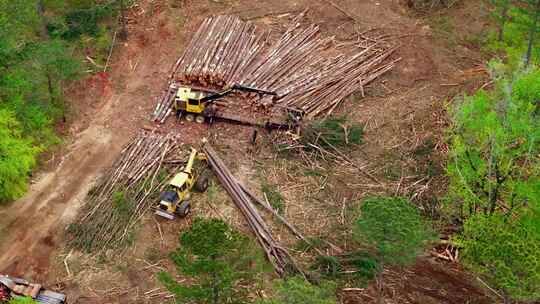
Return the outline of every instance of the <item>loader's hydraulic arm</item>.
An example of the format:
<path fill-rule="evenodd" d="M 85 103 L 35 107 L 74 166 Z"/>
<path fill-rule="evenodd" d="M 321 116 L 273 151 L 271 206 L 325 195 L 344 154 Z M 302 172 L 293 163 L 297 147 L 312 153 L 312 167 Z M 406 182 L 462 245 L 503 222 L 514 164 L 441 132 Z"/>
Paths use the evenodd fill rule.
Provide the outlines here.
<path fill-rule="evenodd" d="M 216 100 L 230 94 L 235 91 L 243 91 L 261 94 L 262 95 L 268 95 L 277 96 L 277 92 L 268 91 L 252 87 L 235 84 L 235 85 L 220 92 L 213 94 L 207 96 L 201 99 L 200 102 L 206 102 Z"/>
<path fill-rule="evenodd" d="M 188 174 L 191 174 L 192 172 L 193 165 L 198 153 L 193 147 L 190 155 L 189 158 L 189 159 L 186 165 L 184 170 L 182 171 Z"/>

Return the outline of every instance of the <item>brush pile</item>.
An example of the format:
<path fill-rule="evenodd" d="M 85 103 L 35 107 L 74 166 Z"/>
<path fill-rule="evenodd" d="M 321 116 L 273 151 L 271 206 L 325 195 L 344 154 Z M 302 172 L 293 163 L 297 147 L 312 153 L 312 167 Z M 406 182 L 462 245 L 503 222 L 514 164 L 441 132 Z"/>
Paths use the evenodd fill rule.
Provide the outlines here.
<path fill-rule="evenodd" d="M 145 132 L 141 132 L 138 136 L 125 147 L 117 160 L 89 193 L 77 220 L 69 227 L 70 239 L 70 245 L 76 248 L 90 252 L 95 252 L 116 247 L 130 240 L 132 229 L 156 200 L 151 199 L 163 189 L 166 183 L 172 175 L 166 172 L 176 172 L 175 168 L 181 164 L 181 146 L 177 137 L 170 135 L 162 135 Z"/>
<path fill-rule="evenodd" d="M 212 147 L 207 143 L 203 149 L 207 157 L 209 164 L 223 186 L 229 194 L 238 208 L 241 212 L 255 235 L 259 243 L 265 252 L 267 258 L 274 267 L 277 274 L 283 277 L 290 271 L 301 272 L 294 262 L 288 251 L 277 242 L 263 219 L 254 206 L 253 202 L 258 200 L 241 184 L 234 177 Z M 293 228 L 296 236 L 302 236 Z M 292 227 L 288 222 L 288 227 Z"/>
<path fill-rule="evenodd" d="M 271 33 L 250 22 L 245 22 L 234 16 L 222 16 L 210 17 L 204 20 L 188 46 L 173 68 L 166 91 L 159 102 L 154 113 L 154 120 L 163 122 L 169 114 L 174 97 L 174 91 L 179 85 L 198 86 L 213 90 L 217 90 L 237 84 L 269 91 L 276 92 L 277 96 L 270 100 L 251 95 L 245 95 L 236 102 L 251 104 L 280 111 L 285 108 L 298 110 L 305 114 L 304 118 L 311 119 L 322 114 L 329 115 L 348 96 L 359 90 L 364 97 L 364 87 L 371 82 L 394 67 L 399 59 L 389 60 L 396 48 L 389 46 L 383 41 L 364 38 L 361 34 L 353 42 L 339 43 L 332 37 L 323 37 L 317 24 L 302 25 L 303 13 L 292 20 L 287 30 L 276 41 Z"/>

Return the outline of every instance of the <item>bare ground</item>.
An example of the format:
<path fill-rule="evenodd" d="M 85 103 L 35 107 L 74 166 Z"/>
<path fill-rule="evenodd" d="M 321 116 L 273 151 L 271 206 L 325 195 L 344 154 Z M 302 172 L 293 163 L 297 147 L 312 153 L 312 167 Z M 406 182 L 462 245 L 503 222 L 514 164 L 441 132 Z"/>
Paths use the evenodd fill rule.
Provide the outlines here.
<path fill-rule="evenodd" d="M 383 182 L 376 185 L 364 175 L 345 167 L 323 168 L 321 176 L 307 176 L 305 167 L 297 165 L 298 159 L 276 159 L 265 136 L 260 138 L 258 148 L 247 145 L 251 129 L 219 123 L 211 127 L 185 124 L 175 125 L 171 122 L 159 128 L 178 130 L 187 143 L 196 143 L 201 136 L 217 137 L 235 172 L 255 190 L 263 181 L 276 185 L 286 200 L 286 216 L 309 236 L 327 238 L 348 250 L 346 221 L 358 200 L 367 195 L 380 193 L 410 195 L 428 213 L 435 212 L 436 197 L 445 191 L 442 163 L 446 150 L 442 130 L 447 125 L 444 103 L 463 90 L 470 91 L 482 85 L 485 77 L 479 52 L 468 42 L 482 31 L 482 15 L 470 13 L 482 9 L 470 1 L 447 12 L 450 17 L 441 21 L 439 15 L 424 17 L 415 15 L 396 0 L 333 1 L 357 20 L 353 20 L 324 0 L 316 1 L 140 1 L 130 11 L 129 39 L 116 47 L 109 70 L 74 85 L 71 91 L 74 109 L 66 147 L 54 155 L 24 198 L 0 210 L 0 223 L 2 242 L 0 253 L 0 271 L 55 284 L 69 294 L 72 303 L 162 303 L 168 300 L 165 293 L 154 297 L 144 293 L 161 286 L 154 280 L 157 271 L 173 268 L 166 256 L 176 245 L 178 232 L 190 221 L 166 222 L 147 217 L 143 222 L 134 245 L 122 253 L 110 252 L 104 257 L 94 257 L 65 249 L 65 227 L 73 218 L 91 186 L 137 129 L 144 125 L 162 88 L 171 66 L 202 18 L 211 14 L 234 13 L 244 18 L 275 26 L 284 14 L 297 13 L 309 7 L 311 20 L 320 24 L 324 33 L 338 37 L 373 28 L 375 34 L 388 34 L 402 45 L 396 55 L 403 58 L 397 68 L 367 90 L 367 98 L 360 100 L 353 95 L 339 114 L 347 114 L 349 119 L 365 125 L 365 143 L 350 155 L 365 166 Z M 414 267 L 403 269 L 386 269 L 385 303 L 493 303 L 489 293 L 479 287 L 475 280 L 454 264 L 442 264 L 423 256 Z M 221 217 L 242 230 L 247 231 L 242 219 L 223 192 L 216 187 L 215 196 L 201 197 L 195 203 L 194 215 L 207 215 Z M 375 289 L 372 285 L 364 289 L 341 293 L 342 303 L 375 303 Z M 292 246 L 294 241 L 277 225 L 274 230 L 286 245 Z M 466 25 L 455 21 L 469 20 Z"/>

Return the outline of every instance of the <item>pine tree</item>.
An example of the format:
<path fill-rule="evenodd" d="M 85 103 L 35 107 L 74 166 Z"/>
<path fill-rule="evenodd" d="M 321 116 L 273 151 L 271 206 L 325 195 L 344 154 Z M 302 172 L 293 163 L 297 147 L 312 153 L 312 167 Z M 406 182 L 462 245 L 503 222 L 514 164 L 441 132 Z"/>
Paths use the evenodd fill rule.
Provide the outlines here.
<path fill-rule="evenodd" d="M 216 219 L 208 219 L 196 218 L 189 230 L 180 235 L 180 244 L 177 250 L 171 254 L 171 258 L 181 273 L 192 278 L 194 283 L 186 284 L 176 282 L 170 274 L 163 272 L 159 274 L 159 279 L 170 291 L 176 295 L 178 304 L 193 300 L 197 303 L 229 303 L 234 299 L 238 302 L 243 296 L 241 289 L 237 290 L 233 287 L 240 279 L 253 279 L 256 272 L 253 268 L 259 266 L 258 257 L 250 246 L 249 240 L 220 220 Z"/>

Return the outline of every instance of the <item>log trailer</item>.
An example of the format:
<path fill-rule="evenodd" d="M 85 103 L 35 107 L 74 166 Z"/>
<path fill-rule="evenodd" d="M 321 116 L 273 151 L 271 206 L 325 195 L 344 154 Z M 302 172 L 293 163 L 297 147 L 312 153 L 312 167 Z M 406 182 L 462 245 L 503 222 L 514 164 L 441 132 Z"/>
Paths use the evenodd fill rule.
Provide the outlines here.
<path fill-rule="evenodd" d="M 41 284 L 34 284 L 22 279 L 0 274 L 0 303 L 6 303 L 13 299 L 28 297 L 32 298 L 35 302 L 45 304 L 62 304 L 66 303 L 66 295 L 43 288 Z"/>
<path fill-rule="evenodd" d="M 273 120 L 275 119 L 261 120 L 253 119 L 238 115 L 239 111 L 230 112 L 220 111 L 216 103 L 216 101 L 236 91 L 253 93 L 257 93 L 261 97 L 265 95 L 272 96 L 277 96 L 277 93 L 256 88 L 236 84 L 219 92 L 211 92 L 191 87 L 183 86 L 178 87 L 173 102 L 173 108 L 178 118 L 184 116 L 187 121 L 201 123 L 206 121 L 211 123 L 215 119 L 219 119 L 272 129 L 284 128 L 289 129 L 292 123 L 296 123 L 300 120 L 302 115 L 301 111 L 293 109 L 286 109 L 287 114 L 289 119 Z"/>

